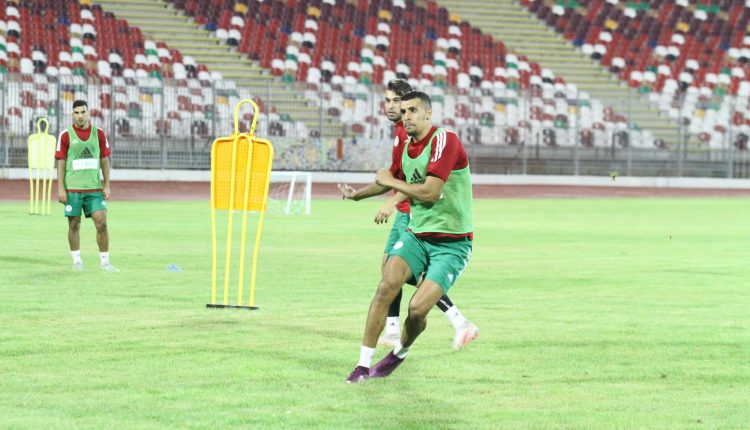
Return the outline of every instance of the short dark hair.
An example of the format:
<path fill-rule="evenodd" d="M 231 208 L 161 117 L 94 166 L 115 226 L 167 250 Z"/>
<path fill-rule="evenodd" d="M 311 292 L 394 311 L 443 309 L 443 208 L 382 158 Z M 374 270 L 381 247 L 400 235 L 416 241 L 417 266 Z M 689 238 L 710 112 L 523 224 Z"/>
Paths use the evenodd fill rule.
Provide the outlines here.
<path fill-rule="evenodd" d="M 387 89 L 393 91 L 397 96 L 402 97 L 403 95 L 413 91 L 412 87 L 406 80 L 400 79 L 391 79 L 387 84 Z"/>
<path fill-rule="evenodd" d="M 430 109 L 431 107 L 431 100 L 429 96 L 425 93 L 421 91 L 412 91 L 405 94 L 401 97 L 402 102 L 414 99 L 419 99 L 422 103 L 425 108 Z"/>
<path fill-rule="evenodd" d="M 84 100 L 82 100 L 78 99 L 80 100 L 75 100 L 73 103 L 73 109 L 78 108 L 76 107 L 84 106 L 88 108 L 87 102 Z"/>

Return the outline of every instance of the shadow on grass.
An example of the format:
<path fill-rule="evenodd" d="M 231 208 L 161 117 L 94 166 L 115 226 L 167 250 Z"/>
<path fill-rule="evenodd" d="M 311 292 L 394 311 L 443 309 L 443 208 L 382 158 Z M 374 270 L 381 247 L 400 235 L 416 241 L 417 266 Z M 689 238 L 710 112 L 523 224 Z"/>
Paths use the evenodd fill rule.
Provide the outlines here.
<path fill-rule="evenodd" d="M 11 264 L 18 264 L 41 265 L 48 265 L 55 264 L 55 260 L 29 257 L 15 256 L 0 256 L 0 263 L 5 262 Z"/>

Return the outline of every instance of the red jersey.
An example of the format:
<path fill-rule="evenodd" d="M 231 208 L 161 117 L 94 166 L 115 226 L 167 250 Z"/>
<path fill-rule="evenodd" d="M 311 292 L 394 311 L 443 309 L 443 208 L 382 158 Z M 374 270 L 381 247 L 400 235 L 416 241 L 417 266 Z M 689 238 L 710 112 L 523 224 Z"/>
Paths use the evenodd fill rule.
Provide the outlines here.
<path fill-rule="evenodd" d="M 66 160 L 70 144 L 70 140 L 67 127 L 60 133 L 57 143 L 55 157 L 58 160 Z M 98 138 L 100 154 L 101 159 L 109 157 L 111 153 L 109 145 L 103 130 L 97 127 Z M 79 139 L 86 142 L 90 137 L 93 126 L 89 125 L 89 127 L 85 129 L 79 129 L 74 126 L 72 127 Z M 97 190 L 67 190 L 70 191 L 78 192 L 85 191 L 99 191 Z"/>
<path fill-rule="evenodd" d="M 427 169 L 427 175 L 435 176 L 446 182 L 453 170 L 459 170 L 468 166 L 469 159 L 465 149 L 458 136 L 452 131 L 444 129 L 433 138 L 430 150 L 432 154 Z M 426 147 L 437 128 L 432 127 L 425 138 L 418 142 L 414 142 L 410 139 L 402 145 L 394 146 L 393 155 L 393 160 L 390 171 L 396 179 L 406 180 L 402 165 L 403 148 L 408 146 L 408 153 L 411 158 L 417 158 Z M 473 240 L 473 233 L 458 235 L 442 233 L 424 233 L 417 235 L 418 237 L 441 238 L 459 238 L 468 237 Z"/>
<path fill-rule="evenodd" d="M 395 126 L 395 135 L 392 153 L 392 165 L 398 159 L 399 165 L 401 160 L 402 148 L 406 146 L 409 138 L 408 134 L 407 134 L 402 121 L 399 121 Z M 410 201 L 407 197 L 407 199 L 395 206 L 397 210 L 402 213 L 410 213 Z M 394 195 L 396 192 L 394 189 Z"/>

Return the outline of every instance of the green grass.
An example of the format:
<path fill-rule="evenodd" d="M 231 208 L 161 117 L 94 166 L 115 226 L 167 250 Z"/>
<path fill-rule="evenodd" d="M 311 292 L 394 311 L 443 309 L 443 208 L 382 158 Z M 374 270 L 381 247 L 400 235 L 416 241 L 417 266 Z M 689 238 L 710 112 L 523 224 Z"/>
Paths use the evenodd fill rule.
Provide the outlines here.
<path fill-rule="evenodd" d="M 255 299 L 261 311 L 205 309 L 210 290 L 210 226 L 207 202 L 112 202 L 109 214 L 112 260 L 122 271 L 113 275 L 98 270 L 93 224 L 87 219 L 82 229 L 83 274 L 70 271 L 65 222 L 58 206 L 55 217 L 26 216 L 24 203 L 0 203 L 0 428 L 106 428 L 131 429 L 288 428 L 621 429 L 750 428 L 750 199 L 586 199 L 480 200 L 476 202 L 474 255 L 468 270 L 449 295 L 481 330 L 481 337 L 462 351 L 450 350 L 453 329 L 437 310 L 406 361 L 391 377 L 350 387 L 342 382 L 356 363 L 368 305 L 377 284 L 380 260 L 387 227 L 370 222 L 379 202 L 315 201 L 313 216 L 266 217 Z M 171 263 L 182 267 L 182 273 L 165 270 Z"/>

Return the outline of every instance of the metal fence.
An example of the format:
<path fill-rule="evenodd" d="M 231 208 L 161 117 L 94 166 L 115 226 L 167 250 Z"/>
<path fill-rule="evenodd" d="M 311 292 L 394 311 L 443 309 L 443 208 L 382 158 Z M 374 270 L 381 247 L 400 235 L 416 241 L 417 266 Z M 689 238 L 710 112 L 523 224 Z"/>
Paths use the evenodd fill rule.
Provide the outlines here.
<path fill-rule="evenodd" d="M 36 131 L 36 121 L 43 116 L 50 120 L 49 133 L 56 134 L 72 122 L 72 101 L 80 99 L 88 100 L 92 123 L 104 129 L 113 150 L 114 168 L 170 169 L 209 169 L 210 144 L 216 137 L 232 134 L 234 105 L 241 99 L 254 99 L 260 106 L 256 135 L 270 138 L 276 146 L 275 170 L 369 171 L 388 163 L 393 125 L 382 114 L 382 87 L 359 84 L 293 84 L 255 89 L 239 87 L 232 81 L 203 82 L 195 80 L 177 82 L 152 78 L 129 79 L 117 78 L 105 83 L 80 76 L 60 76 L 0 74 L 0 167 L 26 167 L 27 136 Z M 434 122 L 457 132 L 466 146 L 475 172 L 483 173 L 588 175 L 679 176 L 750 178 L 750 158 L 746 150 L 750 129 L 745 118 L 748 102 L 747 97 L 699 97 L 694 94 L 651 95 L 651 104 L 660 106 L 664 116 L 672 119 L 673 128 L 654 132 L 631 121 L 631 107 L 639 96 L 635 92 L 627 99 L 595 100 L 569 86 L 564 88 L 549 85 L 521 91 L 516 88 L 494 87 L 455 89 L 423 85 L 419 88 L 432 96 Z M 240 130 L 249 129 L 253 112 L 241 111 Z"/>

